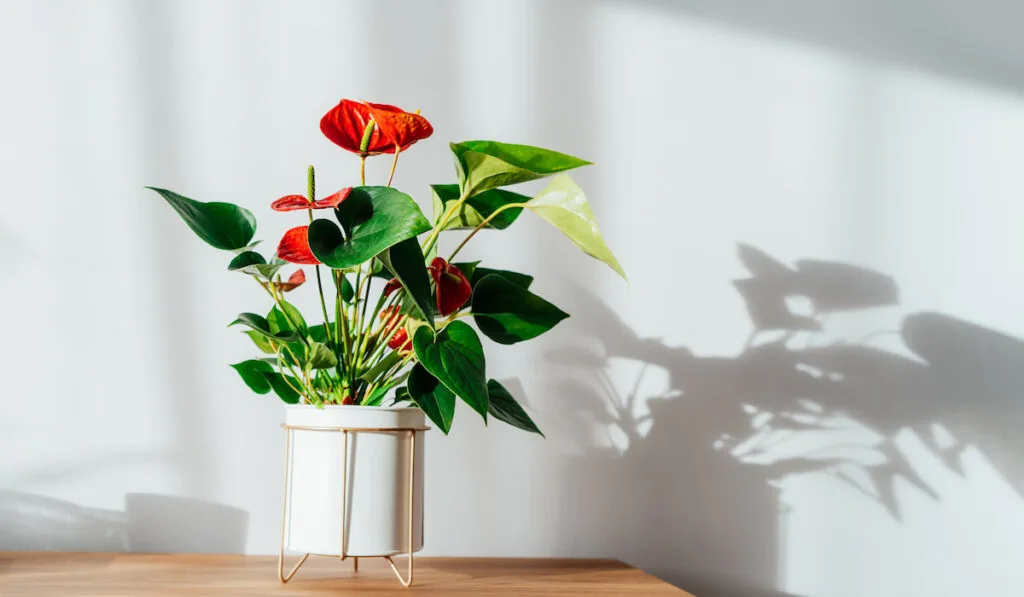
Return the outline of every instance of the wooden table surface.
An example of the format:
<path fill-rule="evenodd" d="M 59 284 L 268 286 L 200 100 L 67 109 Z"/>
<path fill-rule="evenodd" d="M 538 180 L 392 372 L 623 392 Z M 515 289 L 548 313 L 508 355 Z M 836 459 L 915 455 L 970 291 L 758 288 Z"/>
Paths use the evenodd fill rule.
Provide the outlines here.
<path fill-rule="evenodd" d="M 605 597 L 620 596 L 664 596 L 685 597 L 690 595 L 620 562 L 605 560 L 495 559 L 479 558 L 417 558 L 414 585 L 404 590 L 382 559 L 360 559 L 360 572 L 353 572 L 351 561 L 341 562 L 334 558 L 311 557 L 287 585 L 277 581 L 277 557 L 263 556 L 164 554 L 100 554 L 33 552 L 0 552 L 0 595 L 15 597 L 57 596 L 64 597 L 102 597 L 196 596 L 245 597 L 306 595 L 445 596 L 526 596 L 533 595 Z M 286 565 L 297 560 L 288 557 Z M 404 572 L 404 560 L 398 564 Z"/>

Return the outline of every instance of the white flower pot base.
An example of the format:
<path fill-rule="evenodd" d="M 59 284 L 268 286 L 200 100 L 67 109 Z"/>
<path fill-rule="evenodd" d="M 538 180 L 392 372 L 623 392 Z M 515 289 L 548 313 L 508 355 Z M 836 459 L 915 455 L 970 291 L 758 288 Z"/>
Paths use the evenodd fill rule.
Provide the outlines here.
<path fill-rule="evenodd" d="M 352 557 L 357 572 L 360 558 L 384 558 L 404 588 L 413 583 L 415 553 L 423 544 L 422 488 L 423 476 L 422 433 L 427 430 L 421 418 L 413 418 L 413 426 L 398 426 L 389 420 L 384 426 L 365 426 L 358 416 L 352 425 L 330 425 L 332 417 L 319 417 L 310 413 L 290 410 L 282 427 L 285 431 L 285 475 L 281 541 L 278 562 L 278 576 L 282 583 L 288 582 L 311 555 L 334 557 L 342 561 Z M 302 505 L 311 498 L 320 499 L 327 493 L 342 498 L 340 511 L 326 507 L 322 521 L 315 518 L 316 513 Z M 389 459 L 403 479 L 356 469 L 369 463 L 386 469 Z M 309 484 L 311 479 L 320 479 L 326 465 L 338 472 L 330 481 L 336 485 L 340 480 L 340 489 Z M 386 511 L 390 501 L 393 520 L 374 520 L 370 510 L 382 502 Z M 285 547 L 303 554 L 287 574 L 284 570 Z M 401 554 L 408 555 L 406 574 L 402 574 L 392 557 Z M 364 483 L 360 496 L 354 500 L 356 479 Z M 355 446 L 358 437 L 366 442 L 361 456 Z M 341 449 L 331 456 L 323 441 Z M 370 520 L 369 528 L 359 528 L 351 524 L 354 519 L 365 525 Z M 307 424 L 312 416 L 327 425 Z M 396 420 L 409 422 L 409 417 L 399 415 Z M 402 530 L 394 526 L 399 520 L 404 523 Z M 296 466 L 296 452 L 303 461 Z M 332 467 L 340 455 L 340 467 Z M 388 409 L 373 408 L 383 415 Z"/>

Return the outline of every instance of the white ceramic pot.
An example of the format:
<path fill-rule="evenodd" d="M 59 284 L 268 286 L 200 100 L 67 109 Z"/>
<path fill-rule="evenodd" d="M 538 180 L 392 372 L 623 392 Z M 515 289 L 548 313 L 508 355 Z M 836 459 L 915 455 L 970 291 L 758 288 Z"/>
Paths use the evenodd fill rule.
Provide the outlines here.
<path fill-rule="evenodd" d="M 413 551 L 421 550 L 423 542 L 424 431 L 416 432 L 414 463 L 409 461 L 411 433 L 381 433 L 367 432 L 347 433 L 348 461 L 346 468 L 344 461 L 346 433 L 292 429 L 289 449 L 291 460 L 290 478 L 286 480 L 287 504 L 285 515 L 284 544 L 288 551 L 335 556 L 341 555 L 343 527 L 346 534 L 345 555 L 362 557 L 395 555 L 409 552 L 408 538 L 410 482 L 410 467 L 414 467 L 413 496 Z M 285 420 L 287 425 L 304 427 L 425 428 L 425 415 L 419 408 L 385 408 L 381 407 L 292 405 L 286 407 Z M 342 522 L 343 469 L 347 473 L 348 510 L 344 526 Z"/>

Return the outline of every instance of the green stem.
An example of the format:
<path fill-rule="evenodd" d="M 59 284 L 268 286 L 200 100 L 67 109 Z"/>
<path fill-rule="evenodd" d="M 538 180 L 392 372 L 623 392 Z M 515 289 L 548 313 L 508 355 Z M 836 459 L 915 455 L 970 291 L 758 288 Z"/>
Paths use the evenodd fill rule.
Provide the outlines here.
<path fill-rule="evenodd" d="M 447 262 L 451 262 L 459 251 L 465 246 L 472 237 L 485 227 L 499 214 L 504 210 L 516 207 L 522 208 L 527 206 L 523 203 L 512 203 L 501 206 L 497 209 L 489 216 L 485 219 L 472 230 L 455 249 L 450 255 Z"/>
<path fill-rule="evenodd" d="M 395 151 L 393 161 L 391 166 L 389 175 L 387 179 L 386 186 L 390 188 L 395 173 L 398 159 L 401 150 L 399 145 L 395 145 Z"/>

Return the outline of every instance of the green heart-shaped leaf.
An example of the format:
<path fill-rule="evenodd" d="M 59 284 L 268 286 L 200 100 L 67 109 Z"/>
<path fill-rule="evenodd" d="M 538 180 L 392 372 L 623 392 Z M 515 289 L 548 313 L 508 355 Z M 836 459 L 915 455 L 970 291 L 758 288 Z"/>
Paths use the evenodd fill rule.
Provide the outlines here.
<path fill-rule="evenodd" d="M 193 200 L 168 190 L 151 187 L 146 187 L 160 194 L 199 237 L 213 247 L 224 250 L 235 250 L 247 247 L 255 234 L 256 221 L 252 213 L 246 209 L 230 203 L 216 202 L 205 203 Z"/>
<path fill-rule="evenodd" d="M 525 411 L 508 391 L 497 380 L 488 380 L 487 386 L 489 397 L 489 413 L 496 418 L 512 426 L 529 432 L 536 433 L 544 437 L 544 435 Z"/>
<path fill-rule="evenodd" d="M 411 372 L 407 386 L 409 395 L 415 404 L 421 408 L 431 421 L 441 429 L 443 433 L 447 435 L 450 429 L 454 414 L 455 406 L 455 395 L 443 384 L 426 370 L 421 364 L 417 364 Z"/>
<path fill-rule="evenodd" d="M 521 204 L 530 200 L 527 196 L 502 189 L 492 189 L 472 196 L 467 199 L 445 226 L 444 229 L 471 229 L 476 227 L 500 208 L 509 204 Z M 443 214 L 460 196 L 459 186 L 455 183 L 446 185 L 431 185 L 433 200 L 434 220 L 435 226 Z M 501 230 L 511 225 L 522 212 L 523 207 L 511 207 L 500 212 L 485 227 Z"/>
<path fill-rule="evenodd" d="M 250 328 L 271 339 L 286 343 L 299 341 L 302 339 L 296 332 L 289 330 L 280 331 L 276 333 L 271 331 L 269 323 L 267 319 L 257 314 L 249 313 L 242 313 L 228 326 L 243 325 Z"/>
<path fill-rule="evenodd" d="M 529 209 L 552 224 L 561 231 L 578 247 L 587 254 L 605 263 L 626 280 L 623 269 L 602 238 L 593 213 L 581 188 L 567 174 L 554 178 L 549 185 L 528 203 Z"/>
<path fill-rule="evenodd" d="M 310 249 L 321 262 L 337 270 L 360 265 L 396 244 L 429 230 L 431 226 L 413 199 L 404 193 L 388 187 L 358 187 L 353 189 L 348 198 L 337 211 L 343 227 L 347 227 L 349 232 L 346 236 L 336 223 L 323 219 L 317 219 L 310 224 L 308 234 Z M 365 209 L 358 213 L 359 217 L 349 217 L 344 209 L 350 200 L 358 202 L 369 208 L 369 216 Z"/>
<path fill-rule="evenodd" d="M 418 359 L 426 370 L 486 419 L 488 404 L 485 371 L 485 359 L 481 342 L 472 327 L 462 321 L 454 321 L 436 333 L 427 326 L 418 327 L 413 336 L 413 348 Z"/>
<path fill-rule="evenodd" d="M 487 190 L 540 178 L 563 171 L 590 164 L 590 162 L 565 154 L 533 146 L 510 144 L 491 141 L 467 141 L 460 143 L 449 144 L 456 160 L 456 168 L 461 188 L 465 196 L 469 197 Z"/>
<path fill-rule="evenodd" d="M 274 370 L 271 364 L 261 360 L 248 360 L 237 364 L 231 365 L 239 374 L 248 387 L 258 394 L 266 394 L 272 390 L 286 403 L 291 404 L 298 403 L 300 396 L 289 384 L 289 380 L 293 385 L 298 385 L 297 381 L 291 376 L 285 376 Z"/>
<path fill-rule="evenodd" d="M 405 289 L 422 318 L 433 328 L 434 323 L 431 285 L 423 254 L 418 241 L 414 238 L 409 238 L 390 247 L 378 256 L 380 260 L 389 271 L 396 277 Z"/>
<path fill-rule="evenodd" d="M 496 342 L 503 344 L 512 344 L 534 338 L 549 330 L 569 315 L 565 312 L 519 285 L 498 274 L 491 274 L 482 278 L 474 288 L 472 298 L 472 313 L 479 330 Z"/>

